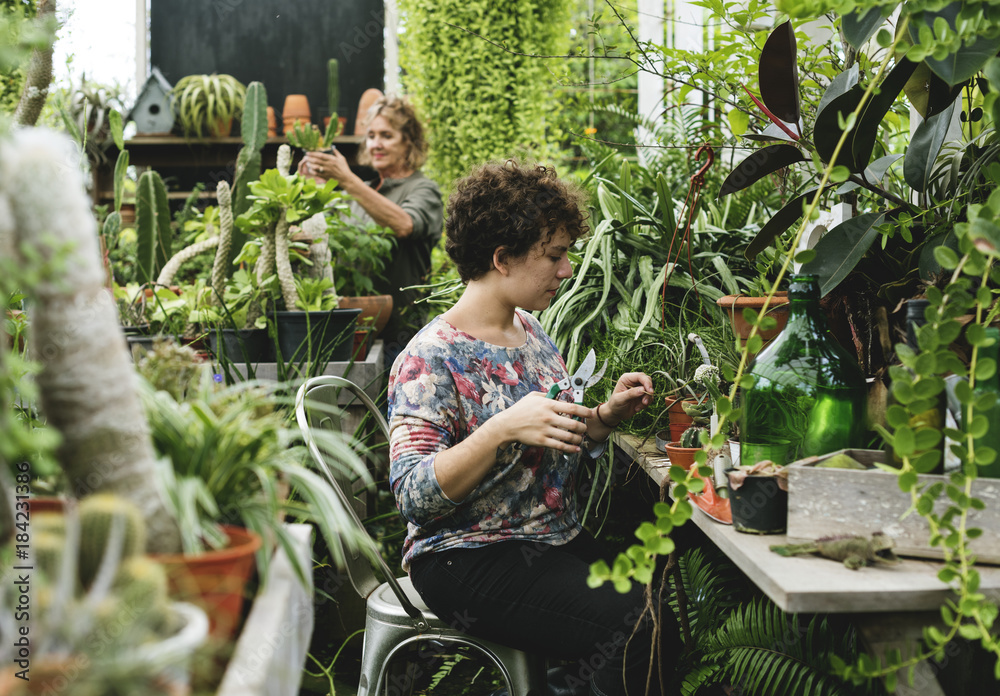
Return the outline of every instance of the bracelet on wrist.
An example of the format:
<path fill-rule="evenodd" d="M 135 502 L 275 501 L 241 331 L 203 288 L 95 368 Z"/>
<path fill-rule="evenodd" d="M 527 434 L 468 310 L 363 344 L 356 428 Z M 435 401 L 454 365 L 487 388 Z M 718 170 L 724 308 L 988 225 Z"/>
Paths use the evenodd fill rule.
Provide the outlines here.
<path fill-rule="evenodd" d="M 602 402 L 602 403 L 598 405 L 595 409 L 595 413 L 600 423 L 609 429 L 614 430 L 616 426 L 613 426 L 604 421 L 601 415 L 599 410 L 601 406 L 606 404 L 606 402 Z"/>

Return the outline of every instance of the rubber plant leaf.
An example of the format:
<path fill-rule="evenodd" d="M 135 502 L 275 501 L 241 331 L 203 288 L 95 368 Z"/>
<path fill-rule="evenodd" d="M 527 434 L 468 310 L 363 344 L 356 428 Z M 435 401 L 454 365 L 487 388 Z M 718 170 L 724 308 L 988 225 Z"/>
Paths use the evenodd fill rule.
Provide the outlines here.
<path fill-rule="evenodd" d="M 867 213 L 845 221 L 826 232 L 814 248 L 816 255 L 811 262 L 801 265 L 800 274 L 816 274 L 819 278 L 821 296 L 824 296 L 836 287 L 855 267 L 871 246 L 879 234 L 876 228 L 885 219 L 885 213 Z"/>
<path fill-rule="evenodd" d="M 798 123 L 800 116 L 799 85 L 796 56 L 796 41 L 793 28 L 790 21 L 786 21 L 773 30 L 762 48 L 758 69 L 758 76 L 761 98 L 771 113 L 787 123 Z"/>
<path fill-rule="evenodd" d="M 923 118 L 927 118 L 946 109 L 960 94 L 965 83 L 953 86 L 947 83 L 930 69 L 924 61 L 916 69 L 907 82 L 904 88 L 907 97 L 914 108 Z"/>
<path fill-rule="evenodd" d="M 856 84 L 843 94 L 830 101 L 824 109 L 817 114 L 813 134 L 813 138 L 817 153 L 825 164 L 830 162 L 843 133 L 843 129 L 840 125 L 840 117 L 845 118 L 856 110 L 864 93 L 863 89 Z M 854 159 L 849 141 L 841 150 L 835 164 L 846 166 L 852 173 L 859 173 L 863 168 L 858 166 Z"/>
<path fill-rule="evenodd" d="M 904 158 L 903 171 L 905 181 L 914 190 L 924 192 L 929 183 L 936 158 L 941 149 L 952 121 L 952 117 L 957 102 L 953 102 L 946 110 L 921 122 L 914 132 Z"/>
<path fill-rule="evenodd" d="M 888 155 L 882 157 L 868 165 L 863 174 L 864 180 L 870 183 L 879 183 L 891 165 L 903 157 L 903 153 L 897 153 Z M 859 188 L 859 184 L 849 181 L 836 190 L 836 194 L 842 195 Z"/>
<path fill-rule="evenodd" d="M 817 114 L 823 112 L 828 104 L 838 97 L 848 92 L 850 89 L 858 84 L 860 67 L 856 63 L 852 67 L 840 73 L 833 79 L 821 98 L 816 110 Z"/>
<path fill-rule="evenodd" d="M 879 86 L 877 93 L 872 94 L 847 141 L 850 146 L 854 162 L 860 172 L 868 165 L 872 154 L 880 125 L 907 83 L 918 64 L 903 57 L 893 68 Z"/>
<path fill-rule="evenodd" d="M 784 232 L 803 215 L 803 204 L 815 196 L 818 187 L 813 187 L 790 201 L 773 216 L 760 230 L 744 251 L 744 256 L 751 261 L 762 251 L 772 244 L 774 240 Z"/>
<path fill-rule="evenodd" d="M 877 6 L 866 10 L 860 9 L 843 15 L 841 26 L 844 37 L 853 48 L 860 50 L 875 33 L 885 20 Z"/>
<path fill-rule="evenodd" d="M 741 162 L 727 177 L 720 188 L 719 197 L 721 198 L 729 194 L 746 188 L 768 175 L 795 162 L 806 161 L 806 158 L 798 148 L 791 145 L 781 144 L 775 144 L 763 148 L 752 153 Z"/>
<path fill-rule="evenodd" d="M 962 45 L 956 50 L 941 60 L 928 56 L 925 60 L 931 70 L 948 84 L 954 86 L 973 78 L 982 69 L 986 62 L 1000 51 L 1000 36 L 990 37 L 980 36 L 970 45 Z M 933 30 L 936 19 L 940 17 L 945 19 L 953 32 L 964 4 L 961 0 L 957 0 L 936 12 L 925 10 L 922 14 L 923 23 Z M 920 23 L 912 22 L 909 27 L 910 38 L 915 42 L 919 42 Z"/>
<path fill-rule="evenodd" d="M 939 278 L 943 271 L 934 254 L 934 249 L 939 246 L 946 246 L 957 253 L 959 245 L 958 240 L 952 229 L 930 236 L 921 244 L 918 263 L 919 278 L 926 282 L 932 282 L 935 278 Z"/>

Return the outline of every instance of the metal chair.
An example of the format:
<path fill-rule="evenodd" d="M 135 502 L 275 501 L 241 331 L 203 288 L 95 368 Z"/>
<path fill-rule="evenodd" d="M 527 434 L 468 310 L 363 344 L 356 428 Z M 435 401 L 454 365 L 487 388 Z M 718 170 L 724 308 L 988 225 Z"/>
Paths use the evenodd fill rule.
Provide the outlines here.
<path fill-rule="evenodd" d="M 349 581 L 366 603 L 366 622 L 358 696 L 376 695 L 385 686 L 388 664 L 399 651 L 420 643 L 428 643 L 436 654 L 442 653 L 441 646 L 455 647 L 467 646 L 478 651 L 501 672 L 510 696 L 541 696 L 546 693 L 546 672 L 543 658 L 468 635 L 435 615 L 423 602 L 407 577 L 397 578 L 380 554 L 377 546 L 358 517 L 348 492 L 333 474 L 313 433 L 312 429 L 339 427 L 335 409 L 328 407 L 336 404 L 340 389 L 347 389 L 366 407 L 388 441 L 388 426 L 378 408 L 359 386 L 341 377 L 319 376 L 307 380 L 299 389 L 296 398 L 296 417 L 308 447 L 319 469 L 335 489 L 337 497 L 362 533 L 363 549 L 351 551 L 345 544 L 342 549 Z M 376 570 L 386 579 L 383 583 L 376 575 Z"/>

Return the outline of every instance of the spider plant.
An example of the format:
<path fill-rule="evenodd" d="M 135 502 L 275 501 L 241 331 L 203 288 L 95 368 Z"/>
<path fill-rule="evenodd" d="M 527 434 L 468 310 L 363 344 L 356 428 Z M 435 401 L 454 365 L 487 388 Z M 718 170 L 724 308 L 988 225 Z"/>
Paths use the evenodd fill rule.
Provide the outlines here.
<path fill-rule="evenodd" d="M 332 550 L 339 547 L 334 541 L 352 527 L 335 498 L 335 493 L 325 481 L 306 465 L 310 458 L 290 412 L 291 403 L 280 383 L 242 382 L 227 387 L 217 382 L 205 363 L 195 363 L 193 350 L 165 343 L 156 345 L 137 366 L 143 378 L 140 391 L 156 451 L 161 457 L 161 476 L 169 506 L 174 512 L 180 526 L 184 553 L 198 553 L 226 542 L 220 523 L 237 524 L 281 545 L 293 559 L 293 540 L 282 522 L 285 516 L 316 523 Z M 348 438 L 332 432 L 318 433 L 330 461 L 339 466 L 343 472 L 370 484 L 371 476 L 354 451 Z M 263 547 L 257 558 L 264 576 L 268 554 Z M 297 574 L 304 579 L 307 569 L 296 566 Z M 282 483 L 290 487 L 290 495 L 282 495 Z"/>
<path fill-rule="evenodd" d="M 204 137 L 206 133 L 214 138 L 229 134 L 227 125 L 241 116 L 246 94 L 246 86 L 230 75 L 213 73 L 188 75 L 177 82 L 171 90 L 171 103 L 180 124 L 185 134 L 200 138 Z"/>

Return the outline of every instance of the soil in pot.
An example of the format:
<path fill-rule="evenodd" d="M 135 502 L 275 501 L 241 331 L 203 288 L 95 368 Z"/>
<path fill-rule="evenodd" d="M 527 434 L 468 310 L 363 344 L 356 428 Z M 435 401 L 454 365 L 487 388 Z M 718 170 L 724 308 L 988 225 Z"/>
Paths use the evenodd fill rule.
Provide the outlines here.
<path fill-rule="evenodd" d="M 729 478 L 730 500 L 733 526 L 737 531 L 754 534 L 780 534 L 786 532 L 788 493 L 782 489 L 777 476 L 759 475 L 746 475 L 737 486 L 734 477 L 735 469 L 731 469 L 726 472 Z"/>

